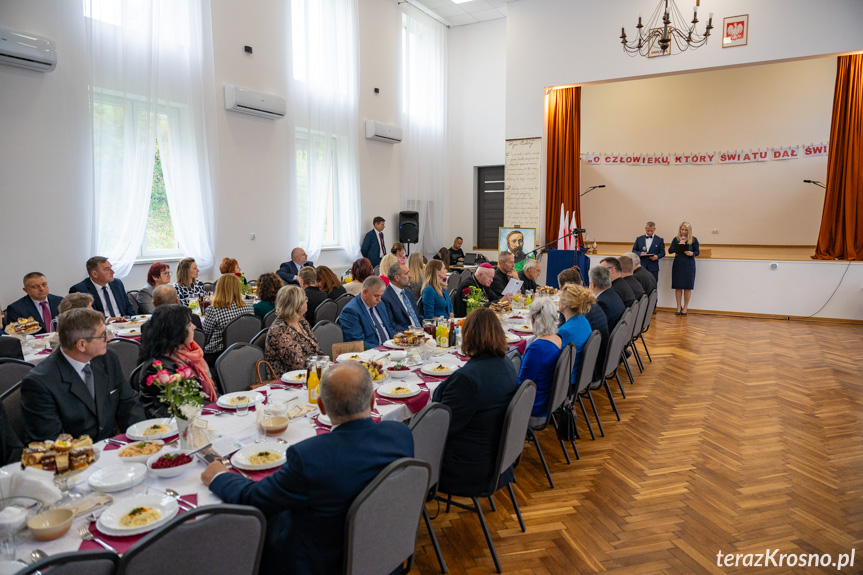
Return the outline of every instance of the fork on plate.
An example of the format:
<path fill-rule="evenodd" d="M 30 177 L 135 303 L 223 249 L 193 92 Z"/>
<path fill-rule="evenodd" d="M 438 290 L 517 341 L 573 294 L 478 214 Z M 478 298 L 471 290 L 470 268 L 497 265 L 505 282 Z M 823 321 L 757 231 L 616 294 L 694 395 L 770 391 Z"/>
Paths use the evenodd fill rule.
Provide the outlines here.
<path fill-rule="evenodd" d="M 91 533 L 86 525 L 82 525 L 79 529 L 79 535 L 83 540 L 88 541 L 93 541 L 97 543 L 103 547 L 103 548 L 116 554 L 119 552 L 114 548 L 100 539 L 96 537 Z"/>

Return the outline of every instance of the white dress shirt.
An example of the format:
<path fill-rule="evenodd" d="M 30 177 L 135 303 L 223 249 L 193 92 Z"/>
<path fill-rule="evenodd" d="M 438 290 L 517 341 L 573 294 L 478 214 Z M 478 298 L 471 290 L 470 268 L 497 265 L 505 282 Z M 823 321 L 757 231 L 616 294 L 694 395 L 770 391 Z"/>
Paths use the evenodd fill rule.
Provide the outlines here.
<path fill-rule="evenodd" d="M 111 307 L 114 311 L 117 317 L 122 316 L 121 310 L 114 297 L 113 292 L 109 284 L 101 287 L 90 279 L 96 289 L 102 303 L 105 317 L 112 317 L 109 311 L 109 307 L 105 299 L 105 293 L 102 288 L 106 286 L 108 297 L 110 299 Z"/>

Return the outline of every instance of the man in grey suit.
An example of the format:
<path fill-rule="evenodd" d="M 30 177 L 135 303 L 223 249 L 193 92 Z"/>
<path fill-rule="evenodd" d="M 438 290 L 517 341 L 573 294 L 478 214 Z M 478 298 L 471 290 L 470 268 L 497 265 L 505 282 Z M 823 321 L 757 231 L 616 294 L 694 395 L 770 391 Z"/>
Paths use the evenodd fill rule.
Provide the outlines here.
<path fill-rule="evenodd" d="M 24 428 L 27 441 L 37 441 L 55 438 L 63 432 L 77 437 L 87 433 L 95 442 L 113 436 L 116 424 L 122 430 L 146 418 L 138 394 L 133 390 L 123 374 L 118 358 L 107 349 L 107 333 L 102 313 L 89 309 L 73 309 L 61 314 L 58 329 L 60 348 L 26 375 L 21 385 L 21 405 Z"/>

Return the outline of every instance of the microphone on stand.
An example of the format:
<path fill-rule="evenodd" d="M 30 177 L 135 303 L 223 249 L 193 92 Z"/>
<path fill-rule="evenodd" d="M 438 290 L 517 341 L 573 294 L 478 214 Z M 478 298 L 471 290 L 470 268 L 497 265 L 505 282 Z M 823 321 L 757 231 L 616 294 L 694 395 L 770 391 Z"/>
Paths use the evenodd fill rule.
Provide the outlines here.
<path fill-rule="evenodd" d="M 595 185 L 597 186 L 592 186 L 587 189 L 584 193 L 580 194 L 580 197 L 585 195 L 591 191 L 598 188 L 604 188 L 607 186 L 603 185 Z"/>
<path fill-rule="evenodd" d="M 823 183 L 816 181 L 807 179 L 803 179 L 804 183 L 808 183 L 816 185 L 826 189 L 826 187 Z"/>

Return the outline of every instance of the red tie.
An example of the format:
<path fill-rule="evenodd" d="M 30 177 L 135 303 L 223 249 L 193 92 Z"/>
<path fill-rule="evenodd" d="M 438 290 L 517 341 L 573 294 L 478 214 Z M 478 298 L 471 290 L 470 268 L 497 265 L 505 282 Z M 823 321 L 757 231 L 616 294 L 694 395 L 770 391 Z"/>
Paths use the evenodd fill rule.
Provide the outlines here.
<path fill-rule="evenodd" d="M 386 254 L 386 249 L 384 243 L 383 235 L 382 232 L 379 232 L 379 236 L 381 248 L 381 252 L 382 254 Z"/>
<path fill-rule="evenodd" d="M 49 334 L 52 330 L 52 318 L 50 310 L 48 305 L 46 301 L 40 303 L 42 310 L 42 315 L 45 326 L 45 332 Z"/>

